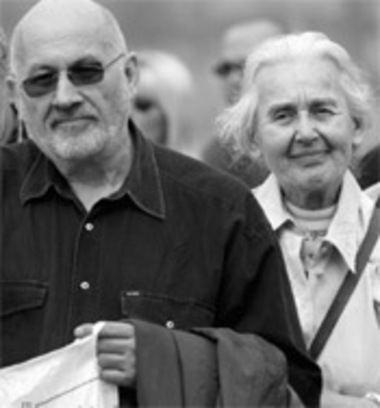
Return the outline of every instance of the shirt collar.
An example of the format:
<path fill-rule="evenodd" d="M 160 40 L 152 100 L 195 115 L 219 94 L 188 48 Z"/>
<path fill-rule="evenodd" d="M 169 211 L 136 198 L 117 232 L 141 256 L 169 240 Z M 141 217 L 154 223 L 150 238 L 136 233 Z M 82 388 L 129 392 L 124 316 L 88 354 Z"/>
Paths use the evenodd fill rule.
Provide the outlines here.
<path fill-rule="evenodd" d="M 352 271 L 356 272 L 356 257 L 358 250 L 360 244 L 368 227 L 370 217 L 374 207 L 373 203 L 361 190 L 357 182 L 351 172 L 347 171 L 344 177 L 337 209 L 329 227 L 325 240 L 335 246 L 342 256 L 346 263 L 348 268 Z"/>
<path fill-rule="evenodd" d="M 139 209 L 157 218 L 164 219 L 166 215 L 165 203 L 158 165 L 156 160 L 155 151 L 153 144 L 144 138 L 131 121 L 129 127 L 132 140 L 134 147 L 134 159 L 129 173 L 119 192 L 115 194 L 114 199 L 127 195 Z M 67 185 L 65 180 L 52 163 L 43 153 L 37 152 L 30 169 L 25 178 L 20 191 L 20 197 L 23 204 L 30 200 L 41 197 L 46 194 L 49 189 L 53 186 L 62 196 L 67 189 Z M 32 145 L 31 149 L 39 149 L 31 142 L 26 142 Z"/>
<path fill-rule="evenodd" d="M 160 174 L 156 158 L 156 148 L 153 143 L 145 139 L 134 124 L 130 121 L 130 132 L 134 146 L 134 158 L 130 172 L 121 190 L 125 190 L 137 206 L 142 210 L 156 217 L 163 219 L 166 217 L 166 209 Z"/>
<path fill-rule="evenodd" d="M 288 221 L 292 220 L 283 203 L 281 191 L 278 181 L 274 174 L 270 174 L 264 182 L 264 183 L 257 187 L 252 190 L 253 194 L 254 194 L 260 203 L 263 208 L 268 219 L 271 225 L 273 230 L 276 231 L 281 227 Z"/>
<path fill-rule="evenodd" d="M 374 203 L 361 190 L 353 175 L 348 170 L 344 176 L 339 200 L 336 212 L 330 224 L 325 240 L 329 242 L 338 250 L 345 262 L 348 268 L 352 271 L 356 271 L 355 264 L 357 251 L 360 244 L 368 227 L 369 219 L 374 207 Z M 272 227 L 275 231 L 279 230 L 287 221 L 291 221 L 291 217 L 284 206 L 279 185 L 275 176 L 272 173 L 263 184 L 253 190 L 254 195 L 256 196 L 264 209 L 267 216 Z"/>

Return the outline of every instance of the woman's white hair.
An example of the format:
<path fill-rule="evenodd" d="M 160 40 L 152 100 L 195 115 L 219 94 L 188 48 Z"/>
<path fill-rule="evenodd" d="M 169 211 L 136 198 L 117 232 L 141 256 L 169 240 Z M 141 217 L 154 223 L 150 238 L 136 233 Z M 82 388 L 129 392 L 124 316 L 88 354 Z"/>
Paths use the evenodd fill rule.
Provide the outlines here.
<path fill-rule="evenodd" d="M 258 96 L 256 81 L 259 72 L 263 67 L 286 61 L 314 57 L 331 60 L 338 69 L 340 83 L 354 121 L 364 131 L 370 127 L 372 121 L 373 97 L 370 86 L 363 73 L 355 63 L 345 49 L 322 33 L 316 32 L 304 32 L 279 36 L 266 41 L 248 56 L 244 72 L 242 94 L 236 104 L 226 109 L 217 119 L 217 124 L 220 140 L 229 147 L 236 156 L 247 155 L 255 155 L 255 137 L 258 103 Z"/>

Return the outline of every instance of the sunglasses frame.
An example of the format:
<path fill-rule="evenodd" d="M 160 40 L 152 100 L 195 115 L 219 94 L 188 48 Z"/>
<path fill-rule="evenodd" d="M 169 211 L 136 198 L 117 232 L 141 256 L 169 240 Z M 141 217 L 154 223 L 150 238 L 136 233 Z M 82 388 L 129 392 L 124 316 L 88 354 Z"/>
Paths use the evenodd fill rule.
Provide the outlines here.
<path fill-rule="evenodd" d="M 75 73 L 75 68 L 80 65 L 80 61 L 75 62 L 70 66 L 66 70 L 66 74 L 71 83 L 76 87 L 91 85 L 101 82 L 104 78 L 105 71 L 123 57 L 126 54 L 123 52 L 114 57 L 111 61 L 104 65 L 100 61 L 96 61 L 96 70 L 94 62 L 92 67 L 95 75 L 97 70 L 97 74 L 91 79 L 84 80 L 80 78 L 80 73 Z M 34 86 L 38 87 L 37 85 L 33 85 L 33 81 L 37 78 L 35 77 L 31 77 L 27 78 L 22 81 L 22 87 L 27 96 L 31 98 L 36 98 L 44 96 L 56 90 L 59 79 L 59 71 L 57 70 L 51 74 L 51 79 L 50 84 L 46 85 L 45 88 L 40 86 L 40 90 L 36 90 L 30 89 Z"/>

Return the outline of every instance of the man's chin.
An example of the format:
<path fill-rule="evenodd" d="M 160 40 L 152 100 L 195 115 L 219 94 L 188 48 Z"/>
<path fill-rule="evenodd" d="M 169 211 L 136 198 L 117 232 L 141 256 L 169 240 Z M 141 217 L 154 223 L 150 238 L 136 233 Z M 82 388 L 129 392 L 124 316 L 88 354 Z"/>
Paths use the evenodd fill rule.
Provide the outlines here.
<path fill-rule="evenodd" d="M 68 161 L 73 160 L 73 161 L 82 160 L 95 156 L 99 153 L 101 147 L 99 143 L 98 144 L 92 135 L 92 137 L 81 135 L 76 136 L 71 135 L 68 137 L 62 137 L 61 134 L 59 138 L 55 138 L 52 148 L 54 152 L 56 157 L 62 160 Z"/>

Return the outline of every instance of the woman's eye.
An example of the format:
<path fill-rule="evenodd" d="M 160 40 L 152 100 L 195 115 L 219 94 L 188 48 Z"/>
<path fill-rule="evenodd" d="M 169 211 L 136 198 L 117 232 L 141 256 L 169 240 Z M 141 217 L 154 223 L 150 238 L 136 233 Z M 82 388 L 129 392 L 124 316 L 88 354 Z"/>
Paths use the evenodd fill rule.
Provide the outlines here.
<path fill-rule="evenodd" d="M 319 106 L 321 107 L 316 107 L 316 108 L 312 110 L 312 112 L 315 116 L 323 118 L 327 118 L 332 116 L 335 114 L 334 110 L 329 107 Z"/>
<path fill-rule="evenodd" d="M 283 110 L 285 111 L 276 112 L 273 116 L 274 121 L 279 122 L 285 122 L 291 120 L 294 115 L 294 114 L 292 111 L 288 110 Z"/>

